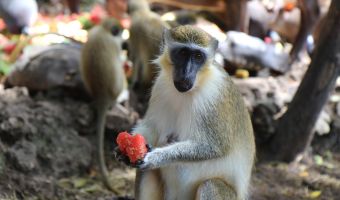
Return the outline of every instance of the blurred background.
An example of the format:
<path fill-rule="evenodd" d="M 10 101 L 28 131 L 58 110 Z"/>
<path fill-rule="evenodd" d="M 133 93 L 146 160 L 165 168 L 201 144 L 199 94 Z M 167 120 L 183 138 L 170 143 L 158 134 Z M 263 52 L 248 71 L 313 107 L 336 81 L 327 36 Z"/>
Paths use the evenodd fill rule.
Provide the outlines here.
<path fill-rule="evenodd" d="M 242 93 L 252 119 L 257 144 L 257 161 L 252 178 L 251 199 L 257 200 L 288 199 L 313 199 L 334 200 L 340 198 L 340 82 L 338 78 L 340 66 L 340 1 L 332 0 L 139 0 L 148 2 L 147 14 L 135 15 L 129 9 L 129 0 L 0 0 L 0 199 L 133 199 L 135 171 L 116 162 L 112 154 L 117 133 L 130 129 L 144 116 L 153 80 L 145 81 L 149 75 L 154 78 L 156 72 L 146 75 L 136 73 L 141 66 L 137 61 L 144 51 L 151 52 L 148 48 L 140 48 L 132 38 L 135 26 L 151 34 L 140 33 L 147 43 L 155 42 L 157 47 L 161 45 L 161 29 L 190 24 L 200 27 L 217 39 L 219 44 L 215 60 L 231 77 Z M 95 116 L 92 106 L 93 100 L 86 90 L 80 74 L 81 52 L 91 29 L 100 25 L 105 18 L 114 18 L 119 21 L 121 45 L 119 55 L 127 84 L 118 100 L 118 105 L 114 106 L 107 112 L 105 130 L 105 151 L 112 184 L 115 188 L 114 192 L 107 190 L 100 181 L 95 155 Z M 149 60 L 155 59 L 159 53 L 151 53 Z M 157 19 L 162 26 L 158 26 L 150 19 Z"/>

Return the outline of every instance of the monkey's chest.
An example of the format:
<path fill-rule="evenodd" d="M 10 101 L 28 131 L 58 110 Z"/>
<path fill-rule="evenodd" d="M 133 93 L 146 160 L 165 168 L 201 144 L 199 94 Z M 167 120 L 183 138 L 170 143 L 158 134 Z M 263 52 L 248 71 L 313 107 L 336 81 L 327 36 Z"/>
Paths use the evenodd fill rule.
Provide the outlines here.
<path fill-rule="evenodd" d="M 162 146 L 173 143 L 186 140 L 191 139 L 195 137 L 196 129 L 196 123 L 195 121 L 189 113 L 178 113 L 177 115 L 170 112 L 168 112 L 167 115 L 158 118 L 156 123 L 157 125 L 156 130 L 157 128 L 158 139 L 157 146 Z"/>

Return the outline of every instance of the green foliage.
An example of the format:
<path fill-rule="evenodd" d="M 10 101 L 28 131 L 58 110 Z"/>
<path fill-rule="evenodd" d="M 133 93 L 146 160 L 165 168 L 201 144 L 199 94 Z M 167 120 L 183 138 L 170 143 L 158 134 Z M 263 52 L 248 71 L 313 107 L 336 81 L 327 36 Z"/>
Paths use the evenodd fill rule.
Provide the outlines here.
<path fill-rule="evenodd" d="M 5 61 L 1 59 L 0 60 L 0 73 L 6 75 L 10 72 L 10 64 Z"/>
<path fill-rule="evenodd" d="M 82 25 L 83 29 L 87 30 L 91 29 L 94 25 L 87 17 L 83 16 L 84 17 L 81 17 L 78 19 L 79 21 Z"/>

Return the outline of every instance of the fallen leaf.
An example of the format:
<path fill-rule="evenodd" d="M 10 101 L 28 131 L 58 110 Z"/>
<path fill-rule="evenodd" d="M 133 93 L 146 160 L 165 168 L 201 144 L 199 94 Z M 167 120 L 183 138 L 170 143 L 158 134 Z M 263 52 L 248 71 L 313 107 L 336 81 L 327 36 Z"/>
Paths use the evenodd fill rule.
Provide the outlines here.
<path fill-rule="evenodd" d="M 73 180 L 73 184 L 75 188 L 81 188 L 85 186 L 88 182 L 88 179 L 84 178 L 78 178 Z"/>
<path fill-rule="evenodd" d="M 81 189 L 80 191 L 82 192 L 91 193 L 100 192 L 104 192 L 103 187 L 101 185 L 97 184 L 92 184 L 94 185 L 91 185 L 87 187 Z"/>
<path fill-rule="evenodd" d="M 308 177 L 309 175 L 310 174 L 306 171 L 303 171 L 299 173 L 299 176 L 302 177 Z"/>
<path fill-rule="evenodd" d="M 309 198 L 314 199 L 319 198 L 317 197 L 321 197 L 320 196 L 322 192 L 323 191 L 317 190 L 315 191 L 313 191 L 309 193 Z"/>
<path fill-rule="evenodd" d="M 319 155 L 315 155 L 314 158 L 315 163 L 318 165 L 321 165 L 325 162 L 323 162 L 323 158 Z"/>
<path fill-rule="evenodd" d="M 63 179 L 58 180 L 58 185 L 63 188 L 70 189 L 72 188 L 72 184 L 71 180 L 66 178 L 61 178 Z"/>

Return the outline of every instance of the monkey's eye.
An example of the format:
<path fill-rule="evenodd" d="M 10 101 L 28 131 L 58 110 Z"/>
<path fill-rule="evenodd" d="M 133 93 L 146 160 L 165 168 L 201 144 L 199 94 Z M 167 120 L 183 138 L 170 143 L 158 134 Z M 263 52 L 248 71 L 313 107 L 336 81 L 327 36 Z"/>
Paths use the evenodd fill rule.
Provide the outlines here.
<path fill-rule="evenodd" d="M 198 52 L 194 53 L 194 58 L 197 62 L 201 62 L 205 59 L 204 58 L 201 52 Z"/>
<path fill-rule="evenodd" d="M 180 56 L 186 57 L 188 54 L 188 50 L 184 48 L 183 48 L 181 49 L 180 49 L 178 53 L 179 53 Z"/>
<path fill-rule="evenodd" d="M 111 29 L 111 34 L 114 36 L 118 36 L 120 33 L 120 28 L 116 26 L 113 26 Z"/>

